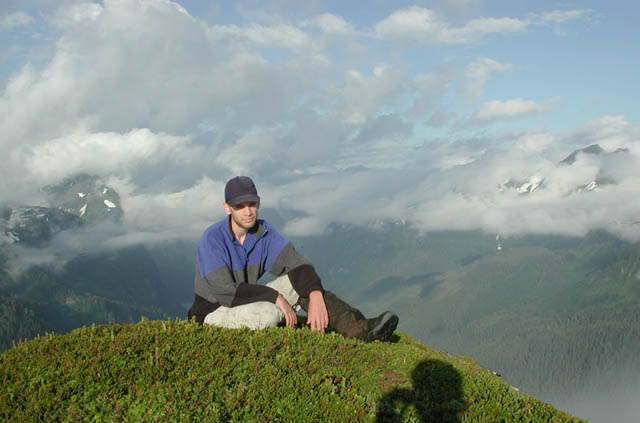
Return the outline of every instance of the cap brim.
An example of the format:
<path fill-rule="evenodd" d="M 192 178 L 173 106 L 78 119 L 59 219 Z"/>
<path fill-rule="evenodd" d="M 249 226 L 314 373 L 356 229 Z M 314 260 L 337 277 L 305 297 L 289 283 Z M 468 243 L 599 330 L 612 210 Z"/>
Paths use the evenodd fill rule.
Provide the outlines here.
<path fill-rule="evenodd" d="M 259 204 L 260 200 L 260 196 L 253 194 L 247 194 L 239 196 L 238 196 L 227 201 L 228 205 L 234 206 L 247 202 L 254 202 L 258 204 Z"/>

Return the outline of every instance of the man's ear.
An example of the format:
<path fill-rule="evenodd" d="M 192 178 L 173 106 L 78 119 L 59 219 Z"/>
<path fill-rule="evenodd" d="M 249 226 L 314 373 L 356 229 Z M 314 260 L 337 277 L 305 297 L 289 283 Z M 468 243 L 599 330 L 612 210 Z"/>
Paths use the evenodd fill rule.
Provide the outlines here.
<path fill-rule="evenodd" d="M 224 202 L 223 204 L 223 208 L 225 212 L 227 215 L 231 215 L 231 207 L 228 203 Z"/>

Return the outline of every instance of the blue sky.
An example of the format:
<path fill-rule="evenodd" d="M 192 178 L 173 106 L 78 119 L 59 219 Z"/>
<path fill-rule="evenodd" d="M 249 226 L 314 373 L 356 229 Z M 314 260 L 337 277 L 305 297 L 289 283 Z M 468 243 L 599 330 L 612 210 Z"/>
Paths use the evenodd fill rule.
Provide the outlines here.
<path fill-rule="evenodd" d="M 640 239 L 640 229 L 634 224 L 640 203 L 619 201 L 638 197 L 640 145 L 637 84 L 633 72 L 638 68 L 636 6 L 633 2 L 440 0 L 419 2 L 233 1 L 106 0 L 99 2 L 4 1 L 0 9 L 0 116 L 0 152 L 4 158 L 0 196 L 5 204 L 44 203 L 37 188 L 83 171 L 103 176 L 122 193 L 127 226 L 134 232 L 197 235 L 208 222 L 223 215 L 219 202 L 224 181 L 239 173 L 255 178 L 269 208 L 294 210 L 299 217 L 286 224 L 286 234 L 320 234 L 330 222 L 362 224 L 389 219 L 406 221 L 420 231 L 443 229 L 479 229 L 505 235 L 536 232 L 582 235 L 593 228 L 605 228 L 628 239 Z M 556 164 L 576 149 L 598 142 L 608 154 L 599 157 L 583 155 L 568 169 Z M 532 181 L 545 181 L 535 193 L 521 194 Z M 586 192 L 582 187 L 605 181 L 616 181 Z"/>
<path fill-rule="evenodd" d="M 638 68 L 638 55 L 633 53 L 639 41 L 634 19 L 639 8 L 634 2 L 568 1 L 489 1 L 415 2 L 393 1 L 368 2 L 312 2 L 306 7 L 298 2 L 275 2 L 266 10 L 301 21 L 322 13 L 331 13 L 346 19 L 362 31 L 372 31 L 375 25 L 396 11 L 415 6 L 438 11 L 452 26 L 462 26 L 473 18 L 510 18 L 523 20 L 553 12 L 584 11 L 579 17 L 547 25 L 531 26 L 525 30 L 505 35 L 498 33 L 472 43 L 466 43 L 459 46 L 419 45 L 400 47 L 383 41 L 379 48 L 384 59 L 390 57 L 390 50 L 399 49 L 402 63 L 409 73 L 419 73 L 436 64 L 453 63 L 462 66 L 479 57 L 489 57 L 500 62 L 511 62 L 520 68 L 515 75 L 507 75 L 487 83 L 485 95 L 497 99 L 517 96 L 538 101 L 558 97 L 562 100 L 562 105 L 554 116 L 546 120 L 544 124 L 558 130 L 569 131 L 581 123 L 595 119 L 605 114 L 622 115 L 633 121 L 638 121 L 638 108 L 633 106 L 639 98 L 636 88 L 634 70 Z M 215 10 L 217 20 L 239 24 L 252 22 L 232 8 L 224 8 L 196 1 L 184 1 L 187 10 L 206 19 Z M 253 8 L 263 3 L 258 2 L 246 8 Z"/>

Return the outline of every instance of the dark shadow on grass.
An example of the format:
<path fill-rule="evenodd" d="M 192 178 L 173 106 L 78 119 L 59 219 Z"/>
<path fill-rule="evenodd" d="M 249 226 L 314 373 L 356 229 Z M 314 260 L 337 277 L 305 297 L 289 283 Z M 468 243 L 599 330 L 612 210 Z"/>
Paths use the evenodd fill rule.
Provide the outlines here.
<path fill-rule="evenodd" d="M 462 389 L 462 379 L 460 373 L 449 364 L 438 360 L 428 359 L 419 363 L 412 372 L 412 379 L 413 389 L 407 388 L 396 388 L 384 395 L 378 402 L 377 423 L 396 422 L 403 422 L 411 413 L 423 423 L 450 422 L 460 422 L 460 417 L 465 408 Z"/>

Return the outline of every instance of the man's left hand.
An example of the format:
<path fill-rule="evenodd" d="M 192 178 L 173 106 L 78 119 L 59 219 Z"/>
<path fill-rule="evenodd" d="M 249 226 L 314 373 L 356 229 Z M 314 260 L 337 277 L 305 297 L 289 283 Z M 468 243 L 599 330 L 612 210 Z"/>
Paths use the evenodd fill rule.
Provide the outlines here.
<path fill-rule="evenodd" d="M 310 327 L 312 331 L 324 331 L 328 326 L 329 318 L 325 302 L 321 291 L 316 290 L 309 293 L 309 303 L 307 315 L 307 323 Z"/>

